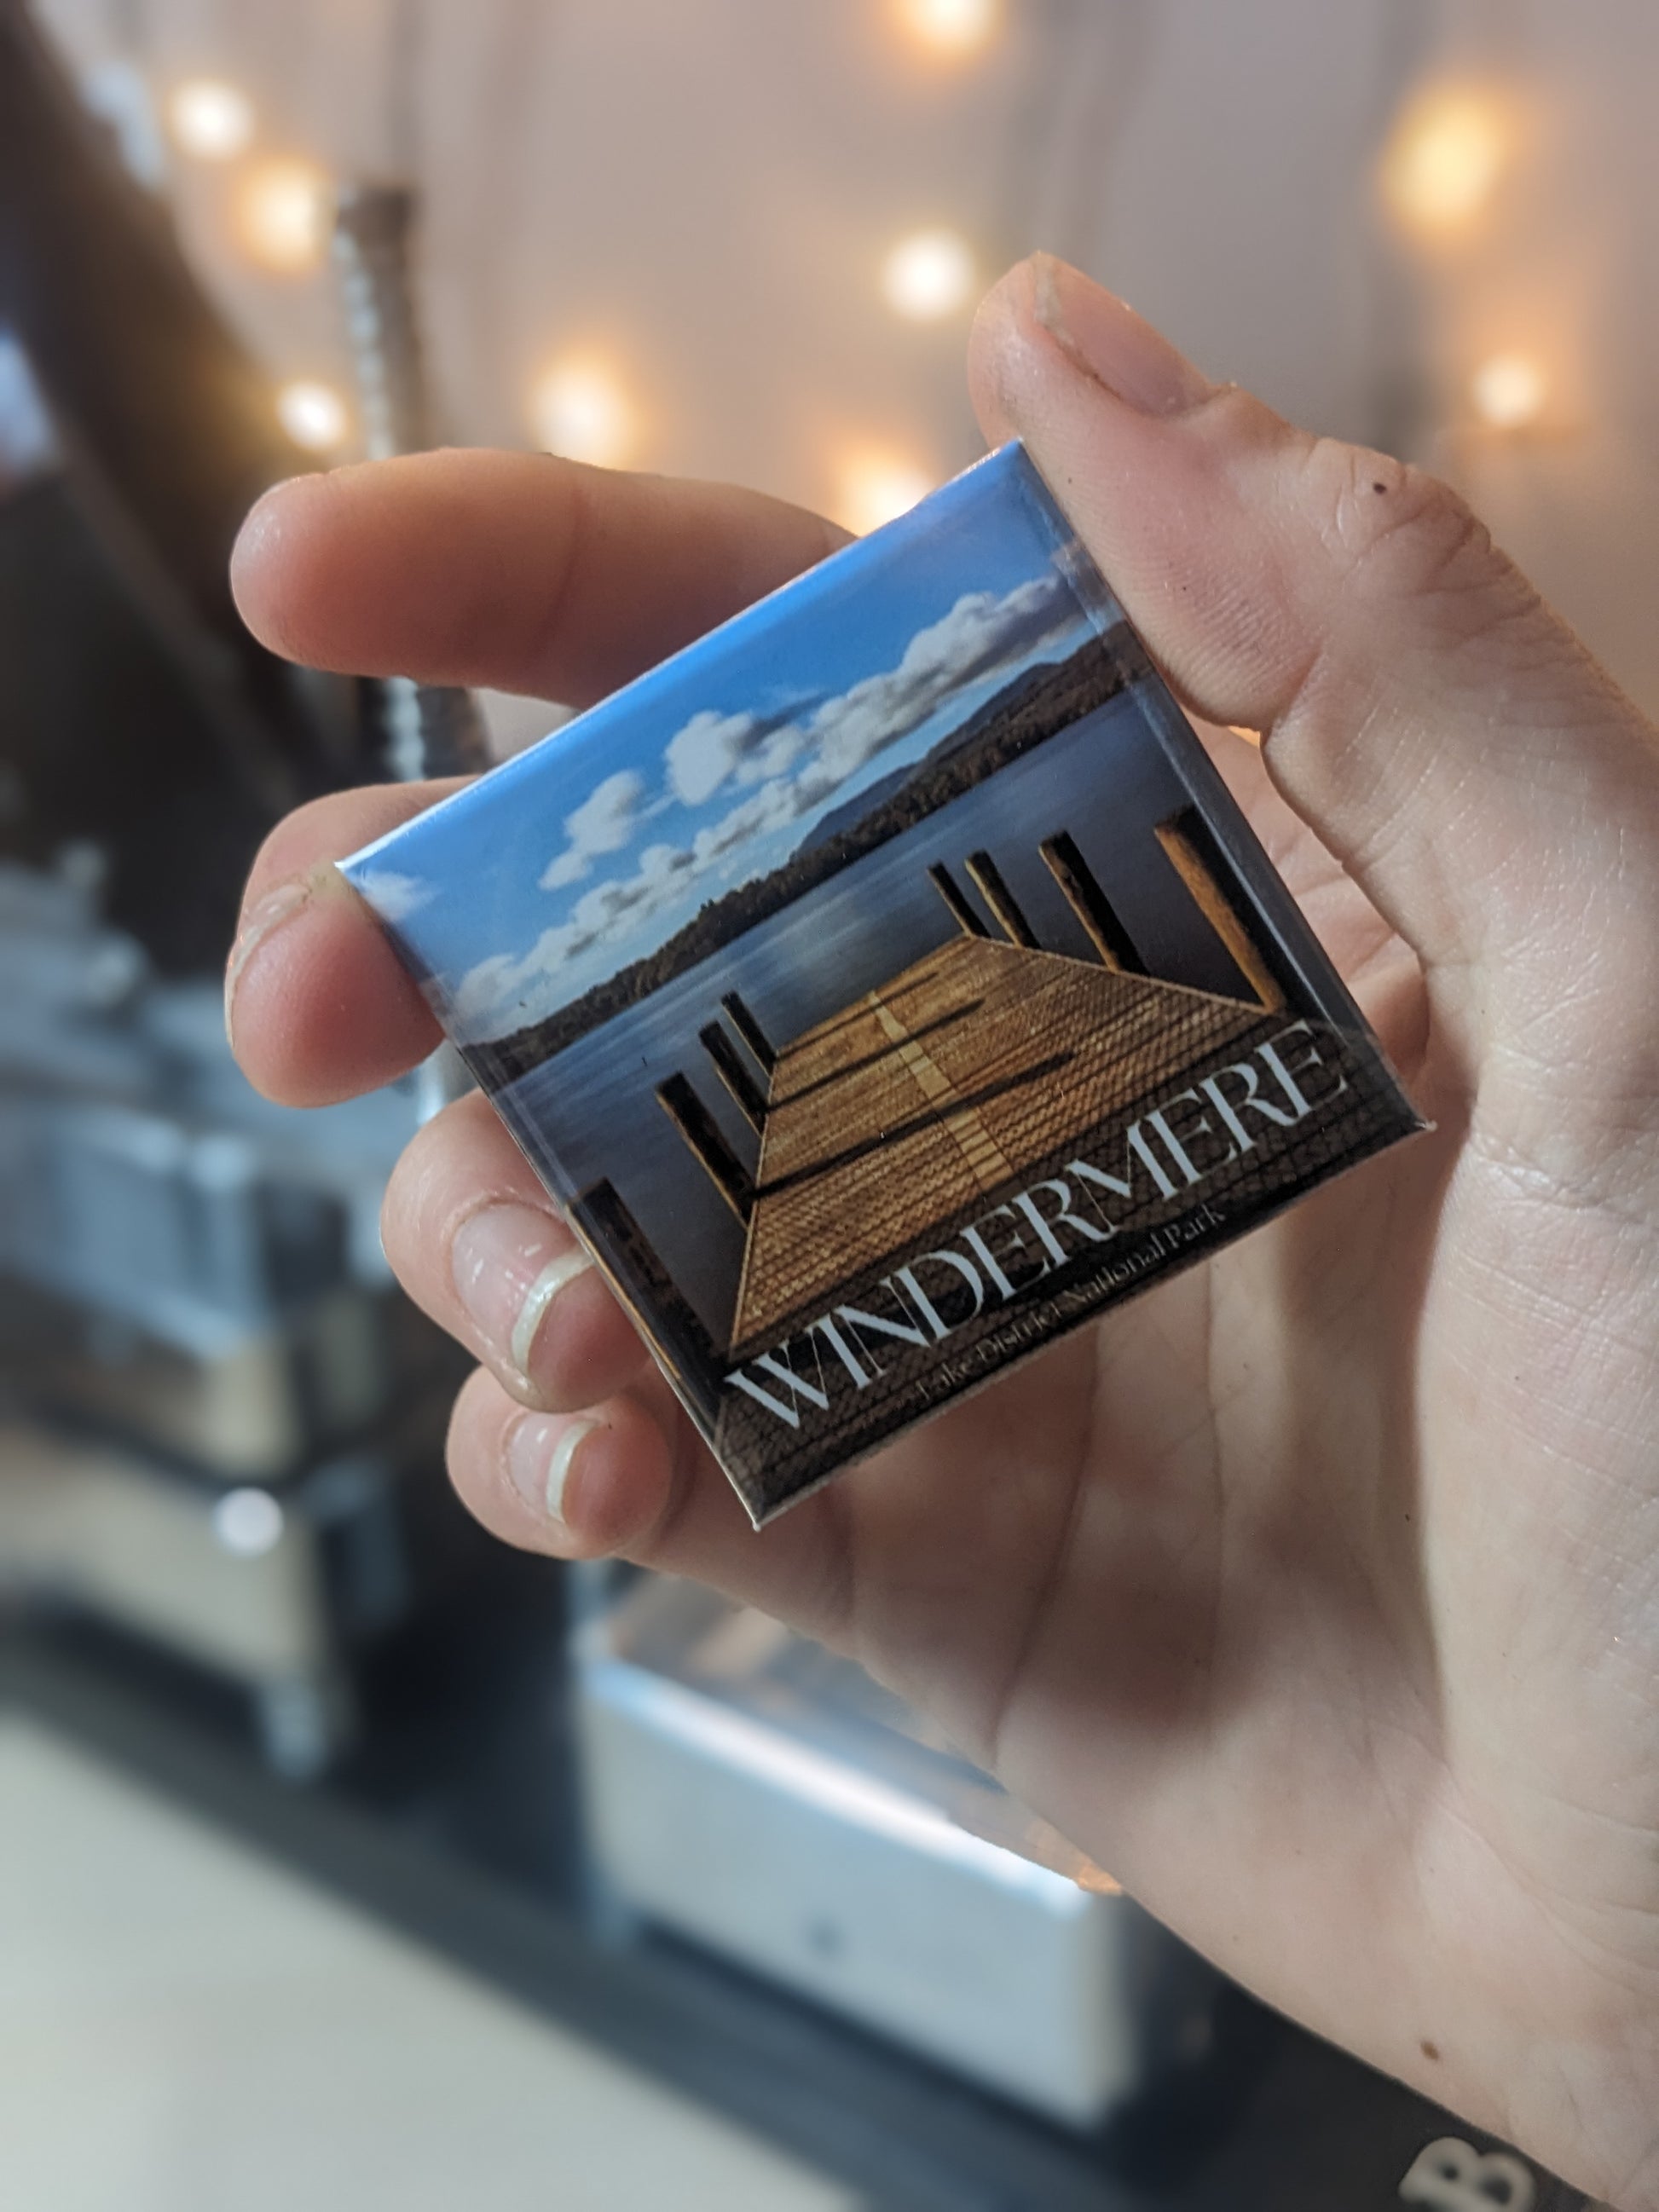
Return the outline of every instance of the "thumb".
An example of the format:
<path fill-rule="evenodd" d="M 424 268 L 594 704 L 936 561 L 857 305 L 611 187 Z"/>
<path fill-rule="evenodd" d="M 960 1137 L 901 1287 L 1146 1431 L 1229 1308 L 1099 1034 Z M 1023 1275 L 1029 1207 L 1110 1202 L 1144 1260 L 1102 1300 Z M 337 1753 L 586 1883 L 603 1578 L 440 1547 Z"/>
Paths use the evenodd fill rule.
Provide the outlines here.
<path fill-rule="evenodd" d="M 1563 1001 L 1564 945 L 1629 944 L 1632 963 L 1602 960 L 1600 973 L 1643 973 L 1659 936 L 1659 752 L 1652 731 L 1445 485 L 1389 458 L 1297 430 L 1236 386 L 1213 385 L 1120 301 L 1066 265 L 1041 255 L 1012 270 L 981 308 L 970 358 L 975 404 L 990 435 L 1020 434 L 1149 646 L 1185 696 L 1210 720 L 1261 729 L 1268 769 L 1287 799 L 1425 961 L 1439 1017 L 1478 1054 Z"/>

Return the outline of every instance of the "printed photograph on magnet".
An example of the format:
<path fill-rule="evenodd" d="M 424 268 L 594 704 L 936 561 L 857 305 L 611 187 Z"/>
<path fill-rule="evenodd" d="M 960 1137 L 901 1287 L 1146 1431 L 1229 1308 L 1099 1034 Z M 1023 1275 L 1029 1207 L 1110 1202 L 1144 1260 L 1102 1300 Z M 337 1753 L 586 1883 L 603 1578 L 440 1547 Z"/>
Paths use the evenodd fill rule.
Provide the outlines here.
<path fill-rule="evenodd" d="M 1073 1326 L 1253 1226 L 1323 1180 L 1422 1126 L 1391 1069 L 1024 450 L 1013 445 L 344 865 L 514 1134 L 605 1272 L 758 1524 L 840 1468 Z"/>

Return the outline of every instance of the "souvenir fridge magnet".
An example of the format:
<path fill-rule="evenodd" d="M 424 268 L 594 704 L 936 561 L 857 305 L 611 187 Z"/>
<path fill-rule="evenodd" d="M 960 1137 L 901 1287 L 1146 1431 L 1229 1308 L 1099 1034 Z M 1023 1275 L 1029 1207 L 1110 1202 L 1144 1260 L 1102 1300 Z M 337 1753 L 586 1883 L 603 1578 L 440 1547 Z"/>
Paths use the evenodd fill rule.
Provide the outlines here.
<path fill-rule="evenodd" d="M 1014 444 L 344 865 L 514 1136 L 625 1304 L 757 1524 L 906 1426 L 1421 1126 L 1378 1046 L 1029 458 Z"/>

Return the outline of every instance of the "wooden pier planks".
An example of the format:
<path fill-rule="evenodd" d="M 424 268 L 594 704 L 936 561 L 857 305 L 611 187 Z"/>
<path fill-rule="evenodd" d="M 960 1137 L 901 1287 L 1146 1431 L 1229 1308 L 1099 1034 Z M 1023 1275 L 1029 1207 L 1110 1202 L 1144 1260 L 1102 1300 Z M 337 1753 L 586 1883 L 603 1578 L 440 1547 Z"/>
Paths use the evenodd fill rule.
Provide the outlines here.
<path fill-rule="evenodd" d="M 1060 1146 L 1157 1097 L 1192 1063 L 1260 1030 L 1262 1008 L 1037 951 L 963 936 L 929 956 L 778 1052 L 733 1330 L 734 1354 L 773 1342 L 785 1328 L 830 1304 L 847 1281 L 908 1248 L 967 1203 L 1008 1187 Z"/>

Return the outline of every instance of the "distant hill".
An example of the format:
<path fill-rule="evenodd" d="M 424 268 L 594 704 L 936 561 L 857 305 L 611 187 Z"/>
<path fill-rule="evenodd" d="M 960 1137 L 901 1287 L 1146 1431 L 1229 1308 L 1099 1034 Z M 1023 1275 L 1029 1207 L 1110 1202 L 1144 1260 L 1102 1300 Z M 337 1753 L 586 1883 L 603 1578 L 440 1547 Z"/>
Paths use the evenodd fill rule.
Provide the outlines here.
<path fill-rule="evenodd" d="M 1092 638 L 1066 660 L 1032 667 L 940 741 L 920 761 L 890 775 L 823 818 L 783 866 L 710 902 L 656 951 L 630 964 L 540 1022 L 468 1051 L 480 1075 L 494 1084 L 508 1082 L 536 1067 L 595 1027 L 627 1010 L 892 837 L 921 822 L 1002 767 L 1055 735 L 1122 690 L 1139 672 L 1142 651 L 1131 632 L 1121 628 L 1104 639 Z"/>
<path fill-rule="evenodd" d="M 940 772 L 950 759 L 1001 730 L 1024 730 L 1023 716 L 1034 708 L 1040 720 L 1045 717 L 1045 703 L 1067 696 L 1079 675 L 1079 662 L 1103 650 L 1100 641 L 1095 639 L 1065 662 L 1038 664 L 993 698 L 961 725 L 939 739 L 926 756 L 896 769 L 821 818 L 798 849 L 799 855 L 814 852 L 846 836 L 857 835 L 878 811 L 899 799 L 906 789 Z M 976 763 L 971 781 L 989 770 Z M 1055 728 L 1065 726 L 1078 715 L 1070 713 Z"/>

